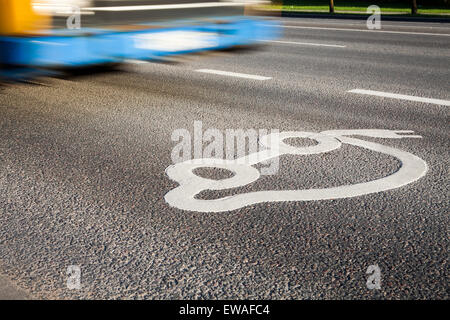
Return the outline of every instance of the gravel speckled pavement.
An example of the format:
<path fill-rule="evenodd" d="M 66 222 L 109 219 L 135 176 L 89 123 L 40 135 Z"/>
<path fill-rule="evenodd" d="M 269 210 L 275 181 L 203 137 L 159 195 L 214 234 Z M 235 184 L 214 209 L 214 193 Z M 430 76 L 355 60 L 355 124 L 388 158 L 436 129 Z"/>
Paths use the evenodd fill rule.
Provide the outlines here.
<path fill-rule="evenodd" d="M 389 22 L 382 29 L 393 33 L 335 30 L 329 29 L 365 29 L 365 21 L 282 19 L 284 25 L 314 28 L 284 28 L 283 43 L 267 43 L 258 51 L 224 52 L 186 57 L 183 62 L 132 64 L 110 72 L 59 79 L 42 78 L 33 83 L 14 84 L 0 88 L 0 273 L 28 296 L 38 299 L 204 299 L 208 298 L 237 299 L 448 299 L 449 151 L 449 106 L 348 93 L 353 89 L 364 89 L 445 100 L 449 100 L 450 30 L 448 24 Z M 262 203 L 223 213 L 202 213 L 175 209 L 166 203 L 163 196 L 178 185 L 165 175 L 165 169 L 171 164 L 172 132 L 180 127 L 192 131 L 195 120 L 202 120 L 204 129 L 278 129 L 284 131 L 320 131 L 338 129 L 372 129 L 413 130 L 421 139 L 401 139 L 361 138 L 407 151 L 422 158 L 430 169 L 422 179 L 398 189 L 345 199 L 302 202 Z M 238 189 L 203 193 L 201 197 L 208 199 L 250 191 L 322 188 L 370 181 L 396 172 L 402 164 L 394 157 L 349 145 L 320 155 L 281 157 L 279 173 Z M 198 69 L 212 69 L 272 77 L 264 81 L 194 72 Z M 81 267 L 81 290 L 68 290 L 66 269 L 72 264 Z M 366 286 L 368 266 L 374 264 L 381 268 L 381 290 L 369 290 Z M 220 179 L 225 174 L 218 170 L 205 170 L 201 175 Z M 312 145 L 314 141 L 298 138 L 293 144 Z M 303 43 L 334 44 L 342 47 L 312 46 Z M 420 32 L 435 33 L 440 35 L 414 34 Z"/>

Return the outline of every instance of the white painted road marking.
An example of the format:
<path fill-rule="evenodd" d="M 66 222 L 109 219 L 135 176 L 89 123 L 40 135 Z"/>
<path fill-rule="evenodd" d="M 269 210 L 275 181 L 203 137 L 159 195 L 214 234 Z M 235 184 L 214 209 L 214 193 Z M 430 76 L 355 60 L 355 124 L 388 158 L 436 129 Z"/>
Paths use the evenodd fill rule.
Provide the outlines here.
<path fill-rule="evenodd" d="M 190 160 L 169 166 L 166 170 L 166 174 L 174 181 L 178 182 L 179 186 L 167 193 L 164 198 L 168 204 L 178 209 L 201 212 L 221 212 L 239 209 L 250 205 L 267 202 L 302 201 L 312 201 L 348 198 L 386 191 L 404 186 L 418 180 L 426 174 L 428 167 L 424 160 L 408 152 L 377 143 L 349 137 L 354 135 L 381 138 L 391 138 L 395 139 L 408 138 L 422 138 L 415 135 L 405 135 L 413 132 L 404 130 L 400 131 L 372 129 L 366 130 L 332 130 L 319 133 L 307 132 L 283 132 L 262 137 L 260 143 L 267 149 L 244 157 L 233 160 L 207 158 Z M 272 190 L 243 193 L 212 200 L 206 200 L 196 199 L 195 196 L 205 190 L 222 190 L 240 187 L 252 183 L 259 179 L 261 173 L 252 165 L 286 154 L 302 155 L 319 154 L 340 148 L 342 143 L 347 144 L 390 155 L 400 160 L 401 166 L 399 170 L 388 176 L 367 182 L 320 189 L 288 190 Z M 193 170 L 204 167 L 221 168 L 232 171 L 236 174 L 231 178 L 220 180 L 206 179 L 195 174 Z M 286 144 L 282 141 L 291 137 L 305 137 L 318 141 L 317 145 L 306 147 L 294 147 Z M 274 139 L 279 145 L 274 152 L 272 148 Z"/>
<path fill-rule="evenodd" d="M 94 7 L 82 8 L 84 9 L 94 11 L 133 11 L 154 10 L 177 9 L 202 8 L 221 7 L 238 6 L 242 6 L 246 4 L 245 2 L 206 2 L 202 3 L 194 3 L 176 4 L 154 5 L 146 5 L 124 6 L 98 7 Z"/>
<path fill-rule="evenodd" d="M 403 100 L 422 102 L 427 103 L 441 105 L 446 106 L 450 106 L 450 101 L 448 100 L 436 99 L 419 97 L 407 95 L 398 94 L 385 92 L 369 90 L 359 89 L 353 89 L 355 90 L 350 90 L 347 92 L 354 93 L 368 95 L 383 97 L 398 99 Z"/>
<path fill-rule="evenodd" d="M 147 64 L 150 62 L 143 60 L 127 59 L 123 61 L 126 63 L 139 64 Z"/>
<path fill-rule="evenodd" d="M 263 76 L 255 75 L 240 73 L 231 72 L 218 70 L 210 69 L 199 69 L 194 71 L 198 72 L 207 73 L 220 75 L 236 77 L 263 81 L 266 80 L 272 79 L 271 77 L 267 77 Z"/>
<path fill-rule="evenodd" d="M 413 24 L 406 25 L 404 24 L 395 24 L 395 25 L 383 23 L 383 27 L 407 28 L 415 28 L 426 29 L 435 30 L 437 29 L 450 30 L 450 28 L 441 26 L 428 26 Z M 325 23 L 321 22 L 317 22 L 303 21 L 298 24 L 305 25 L 303 24 L 314 25 L 325 25 L 323 24 L 330 25 L 351 26 L 359 26 L 364 28 L 365 27 L 366 27 L 365 21 L 364 23 L 352 23 L 332 22 L 328 22 L 328 21 Z M 289 21 L 289 23 L 294 23 L 291 21 Z M 284 21 L 278 21 L 282 23 Z"/>
<path fill-rule="evenodd" d="M 168 52 L 184 51 L 211 48 L 217 46 L 218 44 L 217 38 L 218 34 L 214 32 L 204 32 L 184 30 L 171 30 L 167 31 L 148 33 L 140 33 L 133 36 L 134 47 L 139 49 L 163 51 Z"/>
<path fill-rule="evenodd" d="M 450 34 L 436 33 L 411 32 L 401 31 L 376 30 L 358 29 L 341 28 L 321 27 L 302 26 L 282 25 L 277 25 L 280 27 L 289 28 L 306 29 L 327 30 L 345 31 L 356 32 L 361 32 L 382 33 L 401 34 L 420 35 L 441 36 L 450 36 Z"/>
<path fill-rule="evenodd" d="M 303 45 L 315 46 L 332 47 L 344 48 L 347 46 L 343 45 L 327 44 L 303 42 L 281 41 L 275 40 L 261 40 L 261 42 L 274 43 L 286 44 Z"/>

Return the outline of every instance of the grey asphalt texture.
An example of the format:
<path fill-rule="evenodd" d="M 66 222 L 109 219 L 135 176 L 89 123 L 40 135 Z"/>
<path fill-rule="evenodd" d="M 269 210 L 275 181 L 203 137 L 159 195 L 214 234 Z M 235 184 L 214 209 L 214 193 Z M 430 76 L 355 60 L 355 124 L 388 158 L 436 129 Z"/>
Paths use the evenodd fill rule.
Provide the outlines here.
<path fill-rule="evenodd" d="M 449 107 L 431 104 L 352 94 L 346 91 L 358 88 L 450 100 L 450 36 L 422 35 L 316 29 L 284 28 L 282 41 L 307 42 L 346 45 L 342 48 L 268 43 L 257 50 L 221 52 L 183 57 L 166 62 L 124 65 L 108 72 L 79 75 L 63 78 L 40 78 L 34 83 L 11 84 L 0 89 L 0 273 L 29 296 L 38 299 L 402 299 L 449 299 Z M 201 213 L 174 209 L 165 202 L 164 195 L 178 185 L 166 176 L 165 170 L 171 163 L 171 150 L 177 144 L 170 139 L 174 129 L 184 128 L 192 132 L 195 120 L 203 120 L 203 129 L 278 129 L 282 131 L 320 131 L 336 129 L 385 129 L 412 130 L 423 139 L 388 139 L 362 138 L 411 152 L 428 162 L 429 170 L 425 177 L 402 188 L 348 199 L 304 202 L 263 203 L 224 213 Z M 402 165 L 395 158 L 344 144 L 340 149 L 320 155 L 281 157 L 279 174 L 263 177 L 253 184 L 234 190 L 202 193 L 201 198 L 212 198 L 249 191 L 318 188 L 369 181 L 391 174 Z M 282 18 L 284 25 L 365 29 L 365 21 Z M 450 25 L 434 23 L 388 22 L 382 30 L 450 34 Z M 268 76 L 271 80 L 259 81 L 194 72 L 204 68 Z M 68 265 L 79 265 L 82 271 L 80 291 L 66 288 Z M 382 279 L 380 291 L 366 288 L 368 265 L 380 266 Z M 206 169 L 202 174 L 222 179 L 225 173 Z M 304 145 L 314 143 L 305 139 L 291 142 Z"/>

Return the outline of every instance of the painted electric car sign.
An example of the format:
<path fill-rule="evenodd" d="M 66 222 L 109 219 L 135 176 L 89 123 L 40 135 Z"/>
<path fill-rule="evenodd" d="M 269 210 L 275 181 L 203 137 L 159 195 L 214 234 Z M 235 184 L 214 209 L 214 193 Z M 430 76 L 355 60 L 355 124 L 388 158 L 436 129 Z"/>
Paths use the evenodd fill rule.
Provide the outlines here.
<path fill-rule="evenodd" d="M 421 138 L 421 136 L 411 135 L 412 131 L 402 130 L 362 129 L 358 130 L 334 130 L 317 133 L 309 132 L 282 132 L 275 134 L 267 134 L 260 139 L 260 143 L 266 149 L 234 160 L 227 160 L 212 158 L 195 159 L 182 162 L 169 166 L 166 170 L 168 177 L 180 185 L 169 192 L 165 195 L 165 200 L 170 206 L 180 209 L 201 212 L 221 212 L 239 209 L 250 205 L 267 202 L 302 201 L 313 201 L 348 198 L 386 191 L 407 185 L 423 177 L 427 171 L 427 165 L 425 161 L 411 153 L 381 144 L 353 137 L 351 136 L 378 138 L 396 139 L 407 138 Z M 346 144 L 389 155 L 396 158 L 402 163 L 399 170 L 385 177 L 362 183 L 325 188 L 293 190 L 268 190 L 243 193 L 212 200 L 196 199 L 196 195 L 206 190 L 224 190 L 243 186 L 254 182 L 260 178 L 261 174 L 253 165 L 287 154 L 302 156 L 324 153 L 341 148 L 342 144 Z M 192 171 L 198 168 L 218 168 L 230 170 L 234 173 L 233 177 L 221 180 L 216 180 L 200 177 Z M 289 138 L 307 138 L 315 140 L 317 144 L 313 146 L 303 147 L 296 147 L 289 145 L 283 141 Z M 277 145 L 274 151 L 273 145 Z"/>

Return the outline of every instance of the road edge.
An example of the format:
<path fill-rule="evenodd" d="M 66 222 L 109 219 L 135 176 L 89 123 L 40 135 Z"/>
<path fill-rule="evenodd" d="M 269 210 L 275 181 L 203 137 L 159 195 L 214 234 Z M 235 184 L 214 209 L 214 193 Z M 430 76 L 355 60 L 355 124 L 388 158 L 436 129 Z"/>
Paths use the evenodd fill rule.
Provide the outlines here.
<path fill-rule="evenodd" d="M 0 300 L 32 300 L 32 299 L 31 295 L 26 292 L 26 291 L 22 289 L 17 287 L 12 281 L 5 276 L 1 274 L 0 275 Z"/>

